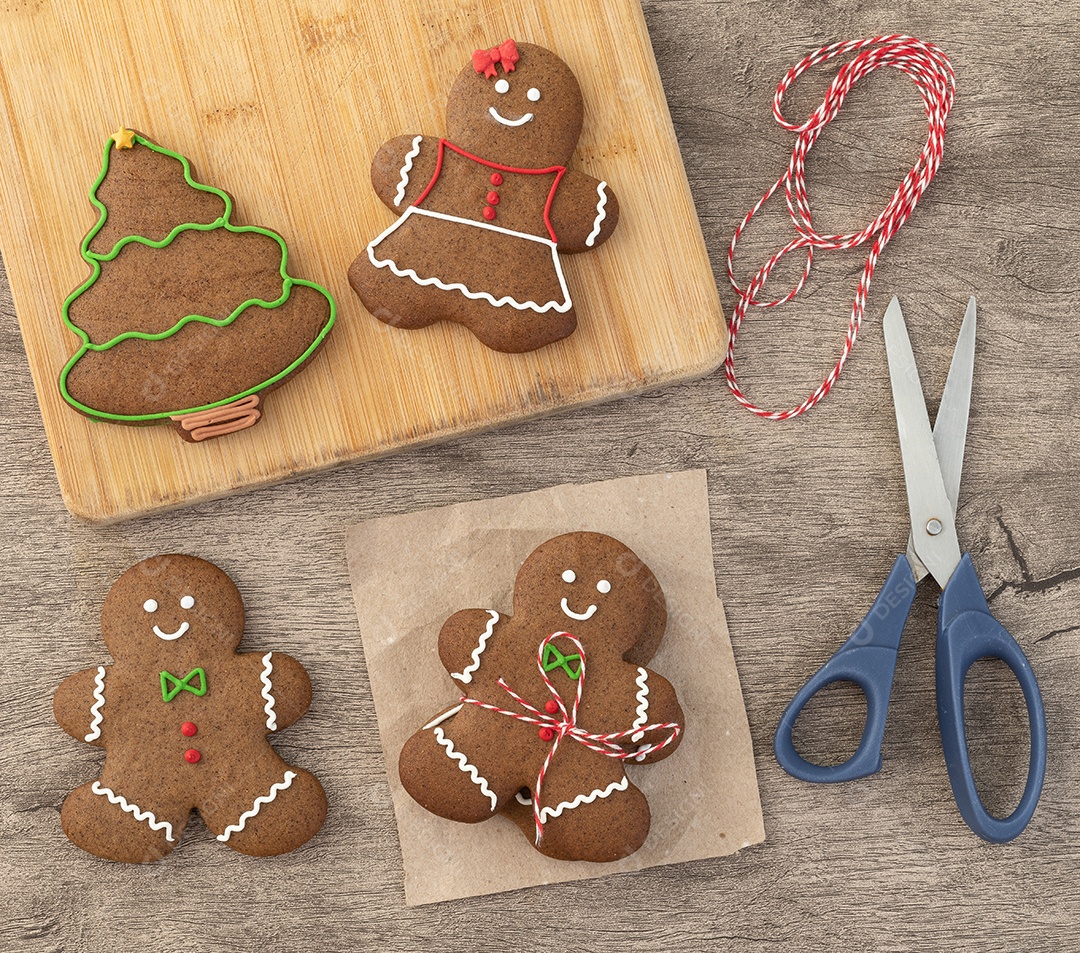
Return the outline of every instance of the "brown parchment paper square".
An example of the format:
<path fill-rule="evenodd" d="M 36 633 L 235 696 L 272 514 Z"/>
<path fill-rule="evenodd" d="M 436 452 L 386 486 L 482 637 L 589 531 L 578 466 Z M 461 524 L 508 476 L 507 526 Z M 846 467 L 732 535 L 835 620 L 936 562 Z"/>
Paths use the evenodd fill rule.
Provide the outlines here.
<path fill-rule="evenodd" d="M 346 540 L 351 582 L 398 826 L 404 865 L 406 901 L 409 906 L 727 855 L 765 839 L 749 729 L 722 606 L 716 594 L 705 470 L 699 470 L 553 488 L 499 499 L 478 501 L 373 520 L 348 528 Z M 672 757 L 651 766 L 629 765 L 627 772 L 648 798 L 652 814 L 650 835 L 640 851 L 611 864 L 555 861 L 536 852 L 510 821 L 498 816 L 477 825 L 459 824 L 427 813 L 402 788 L 397 771 L 398 755 L 407 737 L 461 696 L 437 658 L 437 635 L 444 620 L 460 608 L 487 607 L 509 613 L 516 570 L 534 548 L 553 535 L 580 530 L 602 532 L 622 540 L 646 562 L 662 584 L 669 608 L 669 624 L 660 648 L 650 665 L 675 685 L 686 717 L 686 738 Z"/>

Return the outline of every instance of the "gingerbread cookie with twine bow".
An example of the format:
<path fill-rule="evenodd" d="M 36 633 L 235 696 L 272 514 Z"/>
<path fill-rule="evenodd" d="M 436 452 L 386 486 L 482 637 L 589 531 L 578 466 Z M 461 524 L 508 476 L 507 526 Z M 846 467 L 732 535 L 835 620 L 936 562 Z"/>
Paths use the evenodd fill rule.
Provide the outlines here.
<path fill-rule="evenodd" d="M 556 859 L 608 862 L 630 855 L 644 843 L 650 827 L 650 808 L 645 796 L 629 779 L 626 767 L 656 762 L 674 753 L 683 736 L 683 715 L 673 686 L 646 666 L 660 644 L 668 620 L 662 588 L 648 567 L 622 543 L 603 534 L 580 532 L 556 537 L 542 544 L 523 563 L 514 586 L 514 615 L 502 616 L 494 610 L 466 609 L 450 617 L 441 629 L 438 645 L 441 662 L 463 692 L 457 705 L 434 717 L 407 741 L 399 757 L 399 774 L 406 791 L 427 810 L 451 820 L 475 824 L 499 813 L 513 821 L 539 852 Z"/>
<path fill-rule="evenodd" d="M 594 249 L 610 238 L 619 220 L 619 202 L 608 183 L 567 168 L 582 130 L 584 104 L 578 81 L 566 63 L 548 49 L 510 39 L 491 49 L 476 51 L 449 91 L 446 138 L 404 134 L 384 144 L 374 158 L 370 178 L 378 197 L 401 217 L 373 240 L 351 265 L 348 279 L 366 307 L 378 319 L 397 328 L 420 329 L 441 320 L 462 324 L 491 349 L 511 353 L 531 351 L 567 337 L 577 326 L 577 316 L 559 256 Z"/>
<path fill-rule="evenodd" d="M 194 808 L 219 841 L 241 853 L 265 857 L 290 851 L 308 841 L 322 826 L 328 805 L 321 785 L 313 775 L 280 759 L 266 738 L 303 716 L 311 701 L 311 684 L 303 665 L 278 652 L 235 653 L 244 630 L 244 606 L 238 590 L 226 573 L 204 560 L 179 554 L 146 559 L 124 573 L 108 592 L 102 614 L 103 637 L 116 662 L 81 671 L 65 679 L 53 697 L 56 720 L 69 735 L 107 751 L 100 778 L 77 787 L 65 800 L 60 816 L 65 833 L 78 846 L 105 859 L 135 863 L 157 861 L 175 848 Z"/>

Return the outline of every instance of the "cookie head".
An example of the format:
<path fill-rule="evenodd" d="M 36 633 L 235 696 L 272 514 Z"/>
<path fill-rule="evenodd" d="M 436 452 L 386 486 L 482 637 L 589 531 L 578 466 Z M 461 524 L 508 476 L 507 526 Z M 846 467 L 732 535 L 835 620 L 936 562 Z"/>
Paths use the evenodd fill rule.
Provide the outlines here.
<path fill-rule="evenodd" d="M 579 532 L 556 537 L 544 543 L 529 556 L 518 573 L 514 594 L 514 615 L 550 632 L 567 631 L 582 640 L 587 649 L 601 645 L 613 647 L 621 654 L 641 665 L 654 653 L 666 626 L 666 605 L 659 583 L 645 564 L 625 545 L 609 536 L 595 533 Z"/>
<path fill-rule="evenodd" d="M 578 82 L 569 67 L 557 55 L 542 47 L 508 40 L 498 46 L 474 53 L 472 63 L 461 71 L 450 92 L 447 110 L 448 138 L 457 145 L 486 160 L 513 167 L 536 168 L 565 165 L 573 154 L 582 128 L 583 100 Z"/>
<path fill-rule="evenodd" d="M 244 630 L 244 610 L 241 596 L 232 580 L 219 568 L 201 559 L 183 555 L 163 555 L 144 560 L 125 572 L 113 586 L 106 598 L 102 615 L 102 626 L 105 642 L 114 658 L 137 656 L 156 658 L 175 650 L 199 654 L 222 651 L 231 652 L 239 642 Z"/>

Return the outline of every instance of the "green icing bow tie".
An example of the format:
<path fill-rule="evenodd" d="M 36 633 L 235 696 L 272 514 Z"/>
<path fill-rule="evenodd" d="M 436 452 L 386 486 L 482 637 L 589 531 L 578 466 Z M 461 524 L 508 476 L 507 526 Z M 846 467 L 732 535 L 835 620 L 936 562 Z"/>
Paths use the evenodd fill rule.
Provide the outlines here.
<path fill-rule="evenodd" d="M 160 683 L 163 701 L 167 703 L 172 701 L 181 691 L 186 691 L 200 697 L 207 693 L 207 679 L 203 668 L 199 667 L 194 669 L 185 676 L 179 678 L 166 671 L 160 671 Z M 200 686 L 194 687 L 191 683 L 197 677 Z"/>
<path fill-rule="evenodd" d="M 553 644 L 549 642 L 545 647 L 542 659 L 542 664 L 545 674 L 561 667 L 569 678 L 576 680 L 581 676 L 581 658 L 580 654 L 565 655 Z M 577 669 L 571 667 L 571 662 L 578 662 Z"/>

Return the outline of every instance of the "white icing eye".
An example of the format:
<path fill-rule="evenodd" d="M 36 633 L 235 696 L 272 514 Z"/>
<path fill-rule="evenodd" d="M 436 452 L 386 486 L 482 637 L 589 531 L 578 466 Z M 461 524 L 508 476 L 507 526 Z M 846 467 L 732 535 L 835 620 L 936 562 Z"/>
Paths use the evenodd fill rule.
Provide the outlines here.
<path fill-rule="evenodd" d="M 495 91 L 500 95 L 508 92 L 510 88 L 509 82 L 505 79 L 499 79 L 495 85 Z"/>
<path fill-rule="evenodd" d="M 149 599 L 144 602 L 143 607 L 146 612 L 151 613 L 155 612 L 158 608 L 158 603 L 153 599 Z"/>
<path fill-rule="evenodd" d="M 576 575 L 574 571 L 570 569 L 566 569 L 562 574 L 562 578 L 564 582 L 568 583 L 573 583 L 576 579 Z"/>
<path fill-rule="evenodd" d="M 611 583 L 605 579 L 601 579 L 597 584 L 597 590 L 602 594 L 606 594 L 610 592 L 611 588 Z"/>
<path fill-rule="evenodd" d="M 194 608 L 195 600 L 191 595 L 186 595 L 181 598 L 180 603 L 181 607 L 186 610 Z"/>
<path fill-rule="evenodd" d="M 527 94 L 527 98 L 532 102 L 537 102 L 541 98 L 541 94 L 538 88 L 533 87 L 528 90 Z"/>

